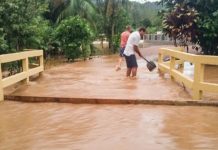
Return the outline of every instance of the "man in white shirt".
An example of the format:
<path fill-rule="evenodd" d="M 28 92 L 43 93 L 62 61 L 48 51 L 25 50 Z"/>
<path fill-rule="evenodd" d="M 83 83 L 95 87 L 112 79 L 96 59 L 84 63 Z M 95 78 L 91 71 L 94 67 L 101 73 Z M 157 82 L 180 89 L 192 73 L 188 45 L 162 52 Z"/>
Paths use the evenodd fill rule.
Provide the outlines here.
<path fill-rule="evenodd" d="M 131 74 L 131 77 L 135 78 L 136 77 L 138 65 L 136 59 L 135 52 L 141 57 L 142 57 L 141 53 L 138 47 L 140 41 L 143 37 L 144 33 L 145 35 L 146 29 L 142 27 L 140 28 L 139 29 L 139 30 L 132 33 L 131 33 L 129 37 L 124 51 L 124 55 L 126 60 L 127 67 L 127 71 L 126 76 L 129 77 L 130 77 Z"/>

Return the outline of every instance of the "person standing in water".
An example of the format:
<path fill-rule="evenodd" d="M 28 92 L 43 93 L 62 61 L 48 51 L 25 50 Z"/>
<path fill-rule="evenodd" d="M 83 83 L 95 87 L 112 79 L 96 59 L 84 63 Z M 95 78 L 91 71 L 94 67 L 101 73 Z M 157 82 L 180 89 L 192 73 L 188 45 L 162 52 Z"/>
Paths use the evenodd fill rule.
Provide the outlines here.
<path fill-rule="evenodd" d="M 143 37 L 146 32 L 146 29 L 143 27 L 142 27 L 137 30 L 139 31 L 136 31 L 130 34 L 130 35 L 127 42 L 126 47 L 123 54 L 124 54 L 126 62 L 127 68 L 126 76 L 129 77 L 136 78 L 138 65 L 137 62 L 135 54 L 135 51 L 141 58 L 142 56 L 142 55 L 138 47 L 140 41 Z"/>
<path fill-rule="evenodd" d="M 116 71 L 122 70 L 121 69 L 121 64 L 124 56 L 123 53 L 126 46 L 127 42 L 128 39 L 130 34 L 131 34 L 131 30 L 132 30 L 130 26 L 126 26 L 126 30 L 125 31 L 121 33 L 120 42 L 120 52 L 119 57 L 120 55 L 118 62 L 118 64 L 116 66 Z"/>

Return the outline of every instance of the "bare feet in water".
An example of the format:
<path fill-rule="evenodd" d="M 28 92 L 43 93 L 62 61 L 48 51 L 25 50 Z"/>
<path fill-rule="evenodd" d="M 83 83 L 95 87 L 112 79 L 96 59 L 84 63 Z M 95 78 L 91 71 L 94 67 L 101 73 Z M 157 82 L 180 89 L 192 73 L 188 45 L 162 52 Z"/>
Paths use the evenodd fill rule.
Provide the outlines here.
<path fill-rule="evenodd" d="M 133 76 L 127 76 L 127 79 L 134 80 L 138 79 L 137 78 L 136 76 L 132 77 Z"/>
<path fill-rule="evenodd" d="M 117 65 L 115 70 L 117 71 L 121 70 L 121 67 Z"/>
<path fill-rule="evenodd" d="M 138 77 L 134 76 L 129 79 L 133 80 L 136 80 L 137 78 Z"/>

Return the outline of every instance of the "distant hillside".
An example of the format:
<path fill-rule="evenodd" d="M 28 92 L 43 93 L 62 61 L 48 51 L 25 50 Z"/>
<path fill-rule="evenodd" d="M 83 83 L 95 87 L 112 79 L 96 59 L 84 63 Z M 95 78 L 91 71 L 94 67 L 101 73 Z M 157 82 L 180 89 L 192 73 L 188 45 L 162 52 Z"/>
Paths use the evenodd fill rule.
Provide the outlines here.
<path fill-rule="evenodd" d="M 160 24 L 160 18 L 158 16 L 158 12 L 162 7 L 160 4 L 159 6 L 157 2 L 147 2 L 143 4 L 136 2 L 130 2 L 130 6 L 129 4 L 130 9 L 130 13 L 132 16 L 133 24 L 137 25 L 135 26 L 139 26 L 141 25 L 141 21 L 146 18 L 150 20 L 152 23 L 153 24 Z"/>

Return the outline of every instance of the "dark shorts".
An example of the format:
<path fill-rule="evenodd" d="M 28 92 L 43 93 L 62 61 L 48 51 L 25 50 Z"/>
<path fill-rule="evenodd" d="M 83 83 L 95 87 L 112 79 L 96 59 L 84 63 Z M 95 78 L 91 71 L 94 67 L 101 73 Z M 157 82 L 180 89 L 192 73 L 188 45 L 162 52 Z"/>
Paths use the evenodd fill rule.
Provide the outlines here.
<path fill-rule="evenodd" d="M 125 56 L 124 54 L 127 66 L 127 68 L 131 68 L 138 67 L 137 61 L 136 60 L 136 56 L 135 55 Z"/>
<path fill-rule="evenodd" d="M 125 47 L 121 48 L 120 49 L 120 57 L 124 57 L 124 53 L 123 55 L 125 48 Z"/>

